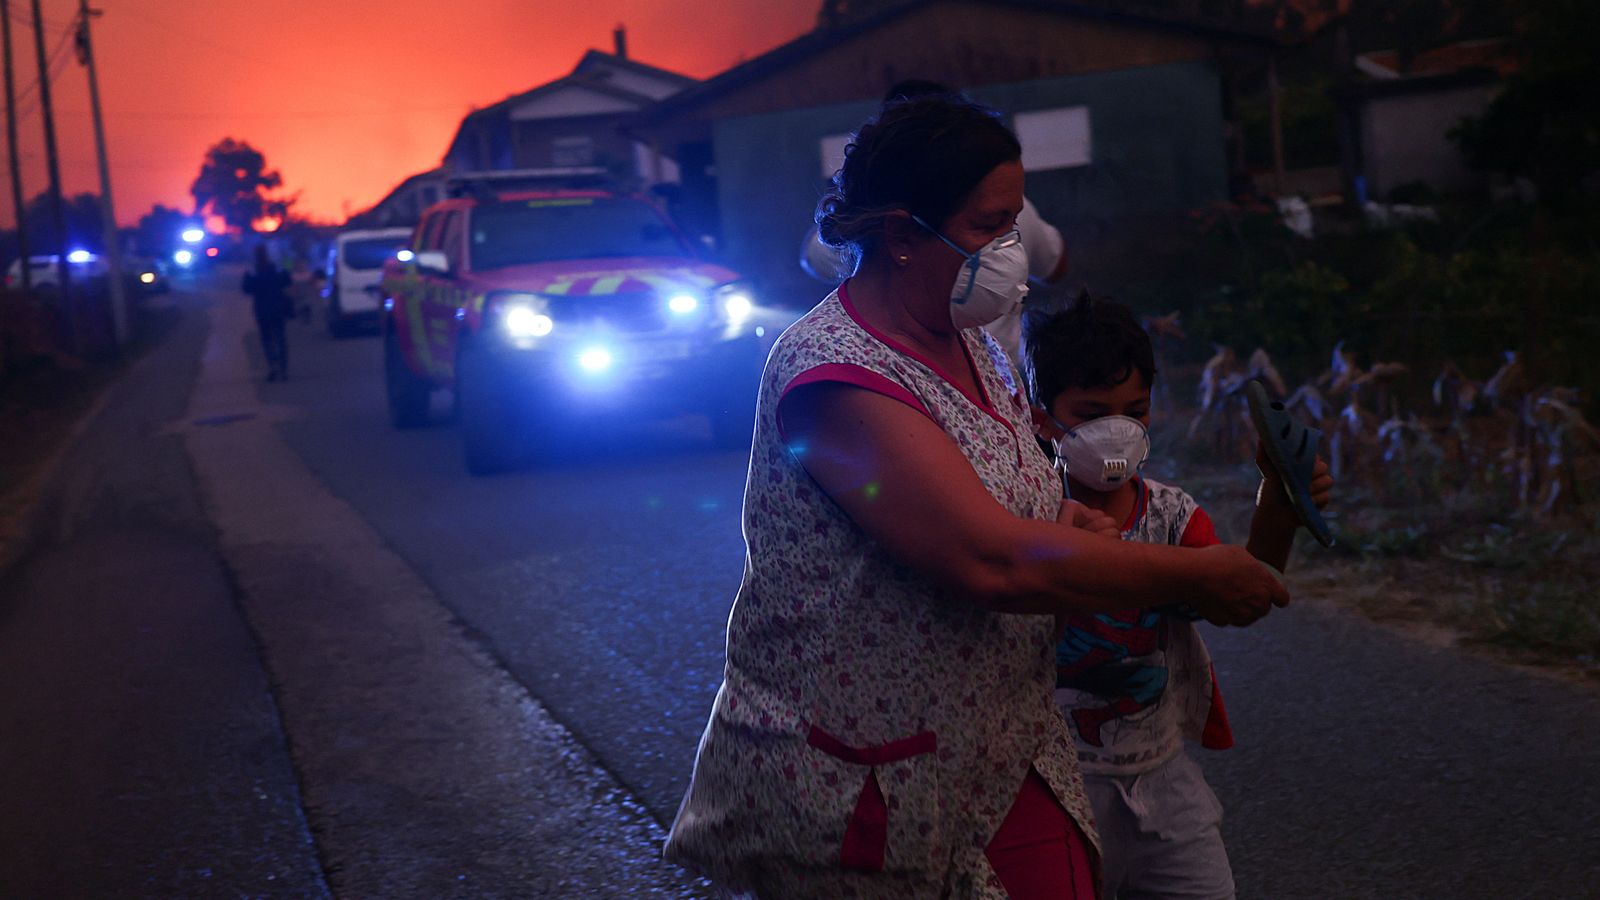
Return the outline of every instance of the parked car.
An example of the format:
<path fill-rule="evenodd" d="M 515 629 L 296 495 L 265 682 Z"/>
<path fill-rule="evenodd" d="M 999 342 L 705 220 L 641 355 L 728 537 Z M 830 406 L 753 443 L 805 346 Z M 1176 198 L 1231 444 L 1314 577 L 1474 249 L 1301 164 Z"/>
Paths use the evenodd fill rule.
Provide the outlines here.
<path fill-rule="evenodd" d="M 146 294 L 158 294 L 168 292 L 171 288 L 166 264 L 158 259 L 131 256 L 123 258 L 123 271 L 137 286 L 138 290 Z"/>
<path fill-rule="evenodd" d="M 381 302 L 380 284 L 384 264 L 408 243 L 412 231 L 409 227 L 369 230 L 350 230 L 336 236 L 327 256 L 323 292 L 328 332 L 335 337 L 347 336 L 360 326 L 377 325 Z"/>
<path fill-rule="evenodd" d="M 108 270 L 107 263 L 103 256 L 80 250 L 68 253 L 69 278 L 86 279 L 104 277 Z M 32 287 L 54 289 L 59 281 L 59 256 L 55 254 L 42 255 L 32 255 L 28 258 Z M 13 260 L 5 275 L 5 283 L 8 288 L 22 288 L 22 259 Z"/>
<path fill-rule="evenodd" d="M 766 348 L 754 291 L 735 271 L 703 260 L 666 215 L 640 196 L 601 190 L 508 190 L 487 188 L 442 202 L 426 210 L 406 251 L 385 266 L 381 322 L 389 413 L 395 427 L 412 427 L 428 421 L 430 393 L 437 388 L 453 390 L 467 468 L 476 475 L 505 468 L 558 437 L 568 422 L 599 413 L 654 416 L 694 413 L 709 416 L 714 438 L 721 446 L 748 446 L 754 419 L 754 402 Z"/>

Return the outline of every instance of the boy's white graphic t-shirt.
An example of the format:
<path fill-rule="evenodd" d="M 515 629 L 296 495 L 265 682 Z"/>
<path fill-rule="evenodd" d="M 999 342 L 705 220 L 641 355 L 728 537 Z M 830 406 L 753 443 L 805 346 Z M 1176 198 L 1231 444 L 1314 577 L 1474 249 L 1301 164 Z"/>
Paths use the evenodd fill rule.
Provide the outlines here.
<path fill-rule="evenodd" d="M 1208 652 L 1191 618 L 1183 613 L 1185 598 L 1173 597 L 1170 604 L 1114 613 L 1067 616 L 1067 628 L 1057 648 L 1057 699 L 1076 739 L 1080 765 L 1085 774 L 1132 775 L 1152 770 L 1180 751 L 1186 736 L 1213 750 L 1231 747 L 1233 742 Z M 1140 493 L 1131 517 L 1123 526 L 1123 540 L 1201 548 L 1219 543 L 1209 517 L 1183 490 L 1143 478 L 1135 486 Z"/>

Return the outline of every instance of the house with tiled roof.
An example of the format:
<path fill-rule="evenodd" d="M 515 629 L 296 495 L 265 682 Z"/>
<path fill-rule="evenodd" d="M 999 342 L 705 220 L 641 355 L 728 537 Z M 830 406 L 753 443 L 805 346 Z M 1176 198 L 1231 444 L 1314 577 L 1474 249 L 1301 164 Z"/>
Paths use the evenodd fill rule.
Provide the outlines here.
<path fill-rule="evenodd" d="M 649 148 L 625 136 L 617 126 L 642 110 L 695 84 L 695 79 L 628 58 L 624 35 L 618 30 L 614 52 L 588 51 L 569 74 L 474 111 L 463 119 L 444 157 L 443 166 L 454 174 L 504 170 L 535 170 L 600 167 L 625 182 L 651 183 L 677 180 L 673 161 L 650 154 Z"/>

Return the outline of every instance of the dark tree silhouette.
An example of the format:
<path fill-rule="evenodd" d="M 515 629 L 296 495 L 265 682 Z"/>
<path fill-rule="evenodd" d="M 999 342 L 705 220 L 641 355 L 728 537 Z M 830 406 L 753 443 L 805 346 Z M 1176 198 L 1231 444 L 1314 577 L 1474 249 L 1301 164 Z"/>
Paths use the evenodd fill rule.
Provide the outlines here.
<path fill-rule="evenodd" d="M 1481 116 L 1464 119 L 1452 133 L 1470 164 L 1482 170 L 1526 177 L 1538 187 L 1540 202 L 1557 206 L 1572 203 L 1594 189 L 1595 176 L 1600 175 L 1600 101 L 1592 87 L 1600 76 L 1600 60 L 1591 47 L 1596 28 L 1600 28 L 1600 8 L 1587 0 L 1527 0 L 1519 8 L 1516 37 L 1522 67 L 1507 79 L 1504 87 Z"/>
<path fill-rule="evenodd" d="M 219 216 L 231 227 L 249 231 L 253 222 L 265 216 L 285 218 L 293 198 L 270 197 L 268 192 L 281 188 L 283 178 L 279 172 L 267 169 L 264 155 L 247 143 L 229 137 L 217 142 L 207 152 L 198 175 L 189 191 L 195 199 L 197 216 L 209 213 Z"/>
<path fill-rule="evenodd" d="M 68 249 L 81 248 L 99 252 L 103 249 L 103 219 L 98 194 L 82 193 L 63 198 L 63 210 L 66 221 Z M 30 199 L 25 205 L 23 214 L 29 240 L 29 253 L 35 255 L 46 255 L 59 253 L 55 217 L 48 193 L 42 193 Z"/>
<path fill-rule="evenodd" d="M 173 246 L 184 227 L 192 221 L 191 217 L 176 209 L 157 204 L 151 210 L 139 219 L 135 232 L 136 249 L 142 256 L 164 256 Z"/>

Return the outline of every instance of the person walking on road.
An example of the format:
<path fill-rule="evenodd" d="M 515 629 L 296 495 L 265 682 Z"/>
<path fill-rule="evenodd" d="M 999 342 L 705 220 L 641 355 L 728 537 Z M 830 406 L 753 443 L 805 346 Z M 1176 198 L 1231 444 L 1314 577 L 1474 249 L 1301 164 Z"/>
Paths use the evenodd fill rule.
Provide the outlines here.
<path fill-rule="evenodd" d="M 1028 406 L 1003 380 L 1004 350 L 981 328 L 1021 303 L 1028 271 L 1015 224 L 1023 206 L 1020 145 L 991 111 L 954 96 L 892 103 L 858 132 L 817 215 L 824 239 L 862 254 L 854 275 L 779 337 L 763 375 L 743 511 L 746 569 L 728 621 L 725 674 L 664 854 L 731 889 L 766 897 L 1095 898 L 1099 892 L 1098 840 L 1067 724 L 1054 703 L 1057 616 L 1141 608 L 1150 596 L 1184 594 L 1200 614 L 1218 624 L 1248 624 L 1289 599 L 1280 582 L 1240 547 L 1188 548 L 1121 542 L 1112 519 L 1061 498 L 1060 480 L 1035 440 Z"/>
<path fill-rule="evenodd" d="M 267 381 L 282 381 L 287 379 L 288 352 L 285 326 L 286 320 L 294 316 L 293 301 L 289 292 L 291 276 L 274 264 L 265 244 L 256 245 L 254 266 L 243 278 L 242 291 L 252 297 L 254 313 L 263 350 L 268 366 Z"/>

